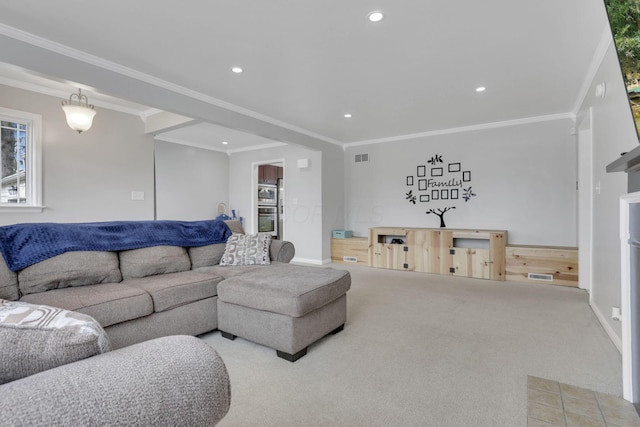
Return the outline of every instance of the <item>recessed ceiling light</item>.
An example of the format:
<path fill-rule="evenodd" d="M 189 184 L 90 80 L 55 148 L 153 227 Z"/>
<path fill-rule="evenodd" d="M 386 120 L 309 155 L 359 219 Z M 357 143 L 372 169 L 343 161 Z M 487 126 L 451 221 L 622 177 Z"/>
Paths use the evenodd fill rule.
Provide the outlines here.
<path fill-rule="evenodd" d="M 352 118 L 352 114 L 348 113 L 347 113 L 343 115 L 345 116 L 343 117 L 348 118 Z"/>
<path fill-rule="evenodd" d="M 231 71 L 237 74 L 244 72 L 242 71 L 244 70 L 240 67 L 234 67 L 230 69 L 233 70 Z"/>
<path fill-rule="evenodd" d="M 487 89 L 485 88 L 487 87 L 481 86 L 479 87 L 478 87 L 475 89 L 477 93 L 478 92 L 483 92 Z"/>
<path fill-rule="evenodd" d="M 222 141 L 223 146 L 224 145 L 228 145 L 229 143 L 226 141 Z"/>
<path fill-rule="evenodd" d="M 373 22 L 377 22 L 381 21 L 384 17 L 384 15 L 382 12 L 378 11 L 374 11 L 370 13 L 369 13 L 368 17 L 369 21 Z"/>

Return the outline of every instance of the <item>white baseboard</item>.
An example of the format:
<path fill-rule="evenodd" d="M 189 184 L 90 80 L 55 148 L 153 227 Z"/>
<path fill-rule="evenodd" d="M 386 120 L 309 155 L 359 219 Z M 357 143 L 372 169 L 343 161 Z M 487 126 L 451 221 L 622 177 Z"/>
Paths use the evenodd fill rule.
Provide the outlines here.
<path fill-rule="evenodd" d="M 605 331 L 616 347 L 622 355 L 622 344 L 621 339 L 615 332 L 608 323 L 607 319 L 601 312 L 595 304 L 590 303 L 592 310 L 598 319 Z"/>
<path fill-rule="evenodd" d="M 325 262 L 322 260 L 312 259 L 308 259 L 304 258 L 294 257 L 291 261 L 291 263 L 317 265 L 323 265 Z"/>

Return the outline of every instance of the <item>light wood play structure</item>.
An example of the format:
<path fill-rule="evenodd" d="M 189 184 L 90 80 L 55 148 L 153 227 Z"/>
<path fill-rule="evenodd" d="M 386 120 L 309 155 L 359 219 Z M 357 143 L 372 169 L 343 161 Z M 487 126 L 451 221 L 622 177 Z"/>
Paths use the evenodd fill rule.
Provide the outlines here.
<path fill-rule="evenodd" d="M 508 245 L 508 232 L 504 230 L 484 230 L 433 228 L 377 227 L 369 229 L 369 237 L 331 238 L 332 262 L 349 262 L 372 267 L 504 281 L 543 283 L 578 287 L 578 249 L 571 247 L 563 247 Z"/>

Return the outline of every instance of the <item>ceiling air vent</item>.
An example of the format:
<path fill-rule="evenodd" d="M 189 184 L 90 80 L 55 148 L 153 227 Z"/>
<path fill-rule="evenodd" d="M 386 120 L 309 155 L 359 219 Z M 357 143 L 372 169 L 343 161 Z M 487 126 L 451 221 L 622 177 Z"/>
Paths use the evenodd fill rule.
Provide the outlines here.
<path fill-rule="evenodd" d="M 368 154 L 356 154 L 355 157 L 355 161 L 356 163 L 367 162 L 369 161 L 369 157 Z"/>
<path fill-rule="evenodd" d="M 553 281 L 553 275 L 548 274 L 528 273 L 528 279 L 538 280 L 547 281 Z"/>

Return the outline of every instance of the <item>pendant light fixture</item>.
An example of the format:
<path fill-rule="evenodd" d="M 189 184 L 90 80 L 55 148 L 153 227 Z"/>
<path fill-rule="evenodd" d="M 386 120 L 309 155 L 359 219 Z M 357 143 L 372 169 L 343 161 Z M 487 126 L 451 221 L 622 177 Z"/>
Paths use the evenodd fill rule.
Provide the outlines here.
<path fill-rule="evenodd" d="M 89 104 L 86 96 L 81 94 L 81 89 L 79 89 L 77 94 L 71 94 L 68 101 L 62 101 L 62 108 L 65 113 L 68 126 L 79 133 L 90 129 L 92 125 L 92 120 L 96 113 L 93 105 Z"/>

